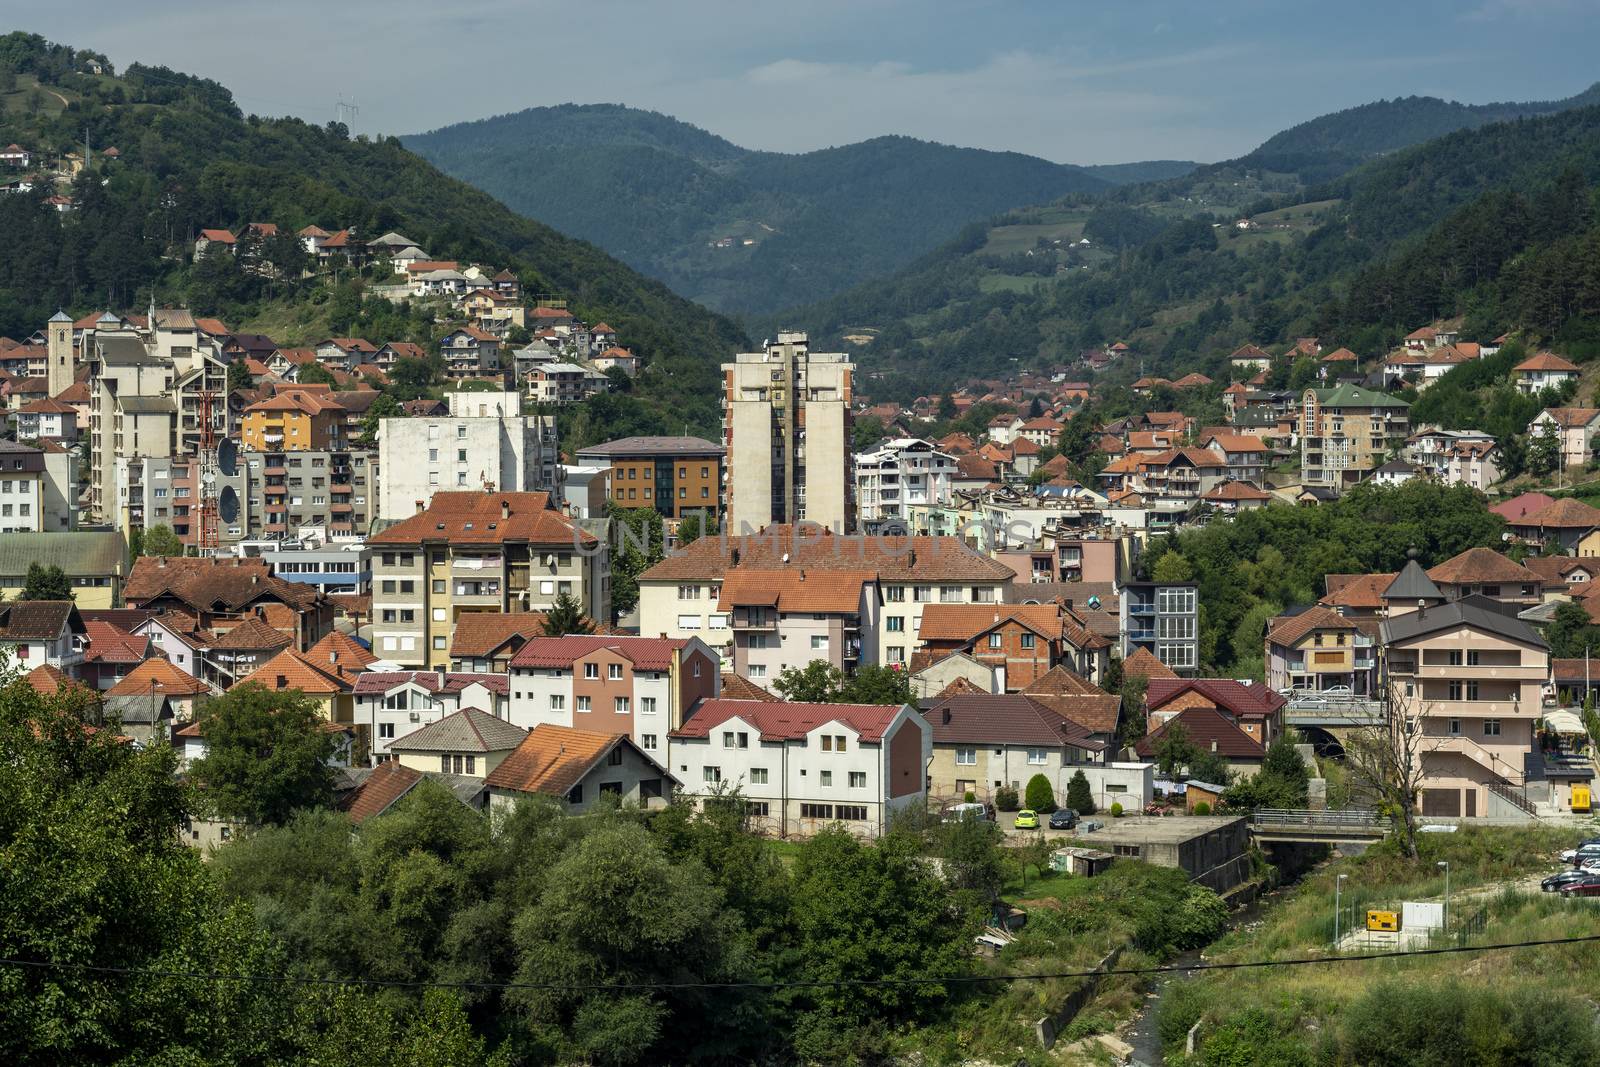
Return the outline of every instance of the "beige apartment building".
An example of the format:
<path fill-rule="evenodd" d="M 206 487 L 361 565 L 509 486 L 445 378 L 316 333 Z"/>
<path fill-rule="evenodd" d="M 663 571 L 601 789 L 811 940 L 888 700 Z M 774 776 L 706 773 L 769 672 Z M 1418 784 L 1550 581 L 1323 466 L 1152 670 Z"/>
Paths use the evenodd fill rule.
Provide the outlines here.
<path fill-rule="evenodd" d="M 591 619 L 608 620 L 610 580 L 608 546 L 553 506 L 549 494 L 540 492 L 477 493 L 443 492 L 435 494 L 426 509 L 367 539 L 372 553 L 373 651 L 380 657 L 407 667 L 449 669 L 451 636 L 458 618 L 470 612 L 523 612 L 548 610 L 562 593 L 575 597 Z"/>
<path fill-rule="evenodd" d="M 1548 646 L 1533 628 L 1515 616 L 1516 605 L 1475 595 L 1436 605 L 1419 598 L 1419 608 L 1385 620 L 1381 627 L 1383 668 L 1391 696 L 1391 713 L 1421 716 L 1423 774 L 1421 810 L 1427 817 L 1509 815 L 1530 811 L 1526 763 L 1536 744 L 1535 729 L 1542 715 L 1541 691 L 1549 672 Z"/>
<path fill-rule="evenodd" d="M 1330 389 L 1307 389 L 1303 396 L 1300 417 L 1302 477 L 1305 484 L 1344 487 L 1387 460 L 1391 451 L 1403 444 L 1409 433 L 1409 404 L 1385 393 L 1346 384 Z"/>
<path fill-rule="evenodd" d="M 851 435 L 852 365 L 847 354 L 810 352 L 806 333 L 782 332 L 760 352 L 739 354 L 723 367 L 725 382 L 723 433 L 727 451 L 726 516 L 732 533 L 757 532 L 771 524 L 809 521 L 843 532 L 853 528 L 855 517 Z"/>

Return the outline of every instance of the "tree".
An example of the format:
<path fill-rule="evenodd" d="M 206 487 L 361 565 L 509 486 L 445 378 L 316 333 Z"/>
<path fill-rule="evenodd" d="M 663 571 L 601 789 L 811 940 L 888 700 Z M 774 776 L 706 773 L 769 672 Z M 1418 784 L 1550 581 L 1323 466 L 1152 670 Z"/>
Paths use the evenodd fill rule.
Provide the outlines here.
<path fill-rule="evenodd" d="M 782 671 L 773 682 L 773 688 L 788 701 L 807 703 L 823 703 L 832 702 L 842 683 L 842 672 L 824 660 L 816 659 L 811 661 L 803 667 L 789 667 Z"/>
<path fill-rule="evenodd" d="M 206 744 L 206 755 L 192 764 L 189 773 L 210 807 L 220 816 L 260 824 L 282 824 L 297 810 L 326 805 L 332 801 L 334 776 L 331 761 L 336 751 L 334 735 L 324 730 L 317 704 L 295 689 L 272 690 L 257 682 L 247 682 L 204 704 L 198 717 Z"/>
<path fill-rule="evenodd" d="M 170 526 L 159 524 L 144 531 L 140 542 L 140 554 L 155 557 L 175 557 L 184 555 L 185 547 Z"/>
<path fill-rule="evenodd" d="M 362 421 L 362 435 L 369 442 L 375 442 L 383 419 L 406 417 L 404 409 L 391 393 L 383 392 L 374 399 Z"/>
<path fill-rule="evenodd" d="M 1080 769 L 1076 771 L 1069 781 L 1067 807 L 1077 812 L 1081 815 L 1093 815 L 1096 810 L 1089 784 L 1084 772 Z"/>
<path fill-rule="evenodd" d="M 1025 788 L 1025 806 L 1037 812 L 1049 813 L 1057 809 L 1052 788 L 1048 777 L 1041 773 L 1031 776 Z M 1087 780 L 1084 785 L 1087 789 Z M 1069 797 L 1071 788 L 1069 784 Z"/>
<path fill-rule="evenodd" d="M 1416 814 L 1424 776 L 1424 756 L 1429 744 L 1425 737 L 1423 718 L 1415 697 L 1405 696 L 1398 686 L 1391 684 L 1385 702 L 1383 723 L 1351 733 L 1345 741 L 1346 760 L 1353 778 L 1377 797 L 1379 811 L 1390 820 L 1393 834 L 1403 854 L 1414 861 L 1418 855 L 1416 836 Z"/>
<path fill-rule="evenodd" d="M 543 630 L 545 636 L 583 635 L 595 633 L 595 623 L 583 613 L 581 605 L 572 593 L 563 592 L 558 594 L 550 609 L 546 613 Z"/>
<path fill-rule="evenodd" d="M 26 573 L 24 587 L 18 596 L 18 600 L 25 601 L 45 600 L 60 601 L 73 599 L 71 581 L 59 565 L 45 566 L 35 562 L 30 564 Z"/>

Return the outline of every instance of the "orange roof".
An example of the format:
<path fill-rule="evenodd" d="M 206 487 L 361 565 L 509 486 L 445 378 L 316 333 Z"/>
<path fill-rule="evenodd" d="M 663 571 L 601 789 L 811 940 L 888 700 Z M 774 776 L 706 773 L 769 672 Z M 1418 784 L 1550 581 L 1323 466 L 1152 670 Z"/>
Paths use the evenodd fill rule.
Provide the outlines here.
<path fill-rule="evenodd" d="M 367 543 L 377 545 L 414 545 L 429 541 L 447 541 L 453 543 L 500 543 L 511 539 L 573 548 L 596 544 L 596 540 L 551 505 L 549 494 L 544 492 L 441 492 L 435 494 L 425 510 L 404 519 L 388 529 L 369 538 Z"/>
<path fill-rule="evenodd" d="M 484 783 L 492 788 L 564 797 L 602 759 L 618 744 L 631 744 L 623 733 L 600 733 L 540 723 L 532 729 L 519 746 L 488 774 Z"/>
<path fill-rule="evenodd" d="M 274 690 L 297 689 L 310 696 L 327 696 L 351 691 L 354 684 L 340 672 L 333 673 L 290 648 L 286 648 L 258 667 L 241 681 L 258 683 Z"/>
<path fill-rule="evenodd" d="M 1148 678 L 1174 678 L 1178 677 L 1175 671 L 1168 667 L 1147 649 L 1140 647 L 1123 661 L 1123 676 L 1138 675 Z"/>
<path fill-rule="evenodd" d="M 156 692 L 171 696 L 191 696 L 211 693 L 210 687 L 164 659 L 154 658 L 144 661 L 107 692 L 107 696 L 141 695 Z"/>
<path fill-rule="evenodd" d="M 1515 366 L 1513 370 L 1517 372 L 1555 371 L 1576 373 L 1580 371 L 1576 365 L 1561 357 L 1547 351 L 1536 354 Z"/>

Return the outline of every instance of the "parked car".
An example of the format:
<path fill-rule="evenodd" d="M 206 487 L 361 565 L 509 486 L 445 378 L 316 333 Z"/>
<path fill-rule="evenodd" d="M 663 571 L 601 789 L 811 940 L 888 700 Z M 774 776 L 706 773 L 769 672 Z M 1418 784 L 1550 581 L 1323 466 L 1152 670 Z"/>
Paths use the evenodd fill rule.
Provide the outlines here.
<path fill-rule="evenodd" d="M 1066 808 L 1061 808 L 1050 814 L 1048 824 L 1050 829 L 1057 830 L 1072 830 L 1078 822 L 1078 814 L 1074 809 Z"/>
<path fill-rule="evenodd" d="M 1558 892 L 1568 885 L 1587 880 L 1594 876 L 1593 872 L 1578 870 L 1565 870 L 1551 875 L 1542 880 L 1540 889 L 1544 892 Z"/>
<path fill-rule="evenodd" d="M 1600 874 L 1591 874 L 1584 878 L 1564 885 L 1558 890 L 1564 897 L 1600 897 Z"/>
<path fill-rule="evenodd" d="M 1036 812 L 1030 809 L 1023 809 L 1018 811 L 1014 820 L 1014 829 L 1038 829 L 1040 825 L 1039 817 Z"/>

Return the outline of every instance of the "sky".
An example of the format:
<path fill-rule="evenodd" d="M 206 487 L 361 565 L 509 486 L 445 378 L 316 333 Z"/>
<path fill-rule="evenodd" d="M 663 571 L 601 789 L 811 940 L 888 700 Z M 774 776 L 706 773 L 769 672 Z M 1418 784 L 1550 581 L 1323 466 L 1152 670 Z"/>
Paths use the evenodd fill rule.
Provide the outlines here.
<path fill-rule="evenodd" d="M 894 133 L 972 147 L 1019 151 L 1067 163 L 1107 163 L 1160 158 L 1211 161 L 1242 155 L 1279 130 L 1331 111 L 1391 96 L 1430 95 L 1472 103 L 1562 98 L 1600 79 L 1600 0 L 1347 0 L 1297 3 L 1245 0 L 465 0 L 434 4 L 405 0 L 57 0 L 13 12 L 22 27 L 55 41 L 105 52 L 120 67 L 136 60 L 213 78 L 230 87 L 244 112 L 328 121 L 338 116 L 340 100 L 357 105 L 350 127 L 369 134 L 411 134 L 459 121 L 559 103 L 617 103 L 664 112 L 754 149 L 804 151 Z"/>

